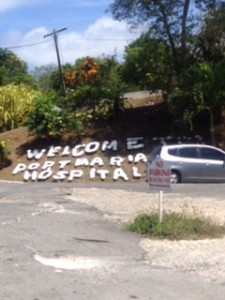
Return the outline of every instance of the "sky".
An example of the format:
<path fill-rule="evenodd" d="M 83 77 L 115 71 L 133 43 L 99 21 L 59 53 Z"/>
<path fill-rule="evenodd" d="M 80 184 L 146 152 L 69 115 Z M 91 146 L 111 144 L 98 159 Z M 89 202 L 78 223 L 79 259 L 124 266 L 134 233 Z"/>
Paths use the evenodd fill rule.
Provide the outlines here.
<path fill-rule="evenodd" d="M 111 14 L 106 12 L 113 0 L 4 0 L 0 0 L 0 48 L 5 48 L 15 53 L 17 56 L 28 64 L 30 70 L 44 65 L 53 64 L 57 64 L 57 58 L 54 40 L 51 33 L 59 31 L 57 35 L 61 64 L 70 63 L 74 63 L 76 59 L 88 56 L 99 57 L 110 56 L 114 55 L 122 61 L 125 47 L 140 35 L 136 32 L 131 32 L 125 22 L 120 22 L 113 20 Z"/>

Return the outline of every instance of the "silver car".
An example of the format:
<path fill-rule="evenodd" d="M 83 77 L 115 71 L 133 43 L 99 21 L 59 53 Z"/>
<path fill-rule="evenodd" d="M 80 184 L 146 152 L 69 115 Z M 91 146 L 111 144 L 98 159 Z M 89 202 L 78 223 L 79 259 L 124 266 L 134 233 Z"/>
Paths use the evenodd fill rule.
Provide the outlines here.
<path fill-rule="evenodd" d="M 177 145 L 164 145 L 156 147 L 151 153 L 149 157 L 149 162 L 153 161 L 154 159 L 159 158 L 167 162 L 171 169 L 171 183 L 188 182 L 225 182 L 225 152 L 218 148 L 212 146 L 199 144 L 179 144 Z"/>

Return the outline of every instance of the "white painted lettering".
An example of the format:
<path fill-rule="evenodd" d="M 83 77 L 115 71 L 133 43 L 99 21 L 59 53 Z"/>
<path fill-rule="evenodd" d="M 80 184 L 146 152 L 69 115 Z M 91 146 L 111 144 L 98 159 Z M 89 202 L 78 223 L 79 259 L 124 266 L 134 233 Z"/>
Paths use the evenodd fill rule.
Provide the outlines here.
<path fill-rule="evenodd" d="M 83 176 L 83 171 L 81 170 L 71 170 L 69 176 L 68 181 L 72 181 L 74 179 L 79 178 Z"/>
<path fill-rule="evenodd" d="M 71 160 L 62 160 L 58 162 L 59 164 L 59 169 L 64 169 L 66 166 L 71 164 Z"/>
<path fill-rule="evenodd" d="M 57 153 L 58 154 L 60 152 L 61 148 L 61 146 L 55 146 L 57 147 L 52 146 L 52 148 L 51 146 L 47 154 L 47 157 L 55 157 Z"/>
<path fill-rule="evenodd" d="M 143 176 L 138 172 L 138 168 L 136 167 L 132 167 L 132 170 L 133 178 L 140 178 Z"/>
<path fill-rule="evenodd" d="M 26 170 L 24 173 L 23 179 L 25 180 L 23 181 L 27 181 L 31 179 L 32 181 L 36 181 L 38 173 L 37 172 L 37 171 L 30 172 Z"/>
<path fill-rule="evenodd" d="M 53 174 L 53 179 L 56 180 L 64 180 L 69 173 L 68 171 L 58 171 L 54 176 Z"/>
<path fill-rule="evenodd" d="M 94 153 L 98 151 L 100 147 L 100 143 L 95 141 L 93 142 L 91 142 L 86 145 L 85 150 L 86 153 L 91 154 L 89 153 Z"/>
<path fill-rule="evenodd" d="M 143 163 L 147 163 L 147 159 L 146 155 L 142 153 L 137 153 L 139 154 L 136 154 L 134 159 L 134 163 L 143 162 Z"/>
<path fill-rule="evenodd" d="M 120 178 L 121 178 L 126 181 L 128 181 L 128 177 L 127 175 L 122 168 L 116 168 L 113 173 L 113 180 L 116 181 Z"/>
<path fill-rule="evenodd" d="M 144 146 L 144 144 L 140 142 L 143 141 L 143 137 L 134 137 L 132 138 L 127 138 L 127 150 L 131 150 L 143 148 Z"/>
<path fill-rule="evenodd" d="M 70 155 L 70 147 L 69 146 L 65 146 L 61 154 L 61 156 L 66 156 Z"/>
<path fill-rule="evenodd" d="M 109 141 L 103 141 L 101 149 L 103 152 L 107 150 L 111 150 L 116 151 L 118 150 L 118 142 L 115 140 L 111 141 L 109 144 Z"/>
<path fill-rule="evenodd" d="M 101 180 L 105 180 L 107 175 L 109 174 L 109 171 L 107 170 L 97 170 L 97 174 L 100 175 Z"/>
<path fill-rule="evenodd" d="M 92 180 L 94 180 L 96 176 L 96 169 L 95 168 L 91 168 L 89 175 L 89 178 Z"/>
<path fill-rule="evenodd" d="M 84 150 L 79 151 L 80 149 L 85 148 L 85 144 L 78 144 L 80 145 L 76 145 L 72 150 L 72 155 L 73 157 L 77 157 L 81 156 L 85 153 Z"/>
<path fill-rule="evenodd" d="M 43 170 L 53 167 L 55 164 L 55 162 L 54 161 L 48 161 L 44 162 L 44 163 L 42 167 L 42 171 Z"/>
<path fill-rule="evenodd" d="M 52 176 L 53 172 L 51 168 L 49 168 L 43 171 L 38 174 L 38 180 L 42 180 L 40 181 L 46 180 L 50 177 Z"/>
<path fill-rule="evenodd" d="M 31 151 L 33 150 L 28 149 L 30 150 L 27 150 L 27 158 L 30 160 L 34 158 L 34 159 L 38 160 L 43 156 L 46 151 L 46 149 L 42 149 L 41 151 L 37 150 L 38 149 Z"/>
<path fill-rule="evenodd" d="M 97 157 L 93 158 L 94 159 L 90 162 L 90 166 L 98 165 L 99 166 L 103 166 L 104 164 L 104 163 L 101 157 Z"/>
<path fill-rule="evenodd" d="M 40 163 L 33 163 L 29 165 L 27 169 L 30 171 L 32 171 L 38 169 L 40 167 Z"/>
<path fill-rule="evenodd" d="M 13 175 L 17 175 L 17 174 L 22 172 L 26 170 L 26 164 L 22 163 L 21 163 L 17 164 L 17 165 L 14 169 L 12 173 Z"/>
<path fill-rule="evenodd" d="M 124 160 L 122 157 L 118 156 L 114 157 L 111 157 L 110 160 L 110 166 L 121 166 L 121 165 Z"/>
<path fill-rule="evenodd" d="M 89 166 L 89 162 L 87 158 L 86 157 L 84 158 L 80 158 L 76 159 L 75 163 L 75 167 L 82 166 Z"/>
<path fill-rule="evenodd" d="M 128 157 L 127 158 L 129 163 L 132 163 L 134 159 L 133 155 L 128 155 Z"/>

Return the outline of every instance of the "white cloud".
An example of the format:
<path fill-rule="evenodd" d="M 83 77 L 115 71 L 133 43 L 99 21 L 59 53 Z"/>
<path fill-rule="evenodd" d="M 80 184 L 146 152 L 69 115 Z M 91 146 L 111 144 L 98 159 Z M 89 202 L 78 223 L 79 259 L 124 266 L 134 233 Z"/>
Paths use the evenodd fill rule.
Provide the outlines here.
<path fill-rule="evenodd" d="M 125 47 L 132 39 L 136 39 L 139 35 L 136 33 L 130 33 L 125 23 L 115 21 L 108 17 L 104 17 L 99 19 L 82 33 L 65 31 L 61 32 L 58 36 L 60 53 L 62 64 L 68 63 L 74 63 L 77 58 L 88 56 L 100 57 L 104 55 L 117 55 L 118 57 L 122 57 Z M 21 45 L 27 45 L 41 43 L 37 45 L 28 47 L 28 46 L 15 49 L 10 49 L 14 52 L 23 60 L 27 62 L 31 68 L 52 63 L 57 64 L 56 52 L 53 37 L 43 38 L 47 33 L 52 32 L 43 27 L 39 27 L 27 33 L 26 35 L 22 37 L 19 43 Z M 19 33 L 12 32 L 8 36 L 8 42 L 12 45 L 16 43 L 18 44 Z M 13 40 L 15 37 L 16 41 Z"/>
<path fill-rule="evenodd" d="M 8 10 L 16 8 L 22 6 L 27 6 L 34 5 L 38 4 L 39 5 L 47 0 L 2 0 L 0 3 L 0 12 L 4 12 Z"/>
<path fill-rule="evenodd" d="M 61 3 L 61 0 L 1 0 L 0 3 L 0 13 L 23 6 L 41 5 L 43 3 L 52 3 L 54 6 L 54 3 Z M 64 0 L 64 4 L 68 3 L 70 6 L 77 7 L 96 7 L 107 6 L 113 1 L 109 0 L 74 0 L 74 2 L 71 1 L 73 0 Z"/>
<path fill-rule="evenodd" d="M 80 7 L 94 7 L 107 6 L 112 3 L 112 0 L 76 0 L 73 2 L 73 6 Z M 71 1 L 70 3 L 72 4 Z"/>

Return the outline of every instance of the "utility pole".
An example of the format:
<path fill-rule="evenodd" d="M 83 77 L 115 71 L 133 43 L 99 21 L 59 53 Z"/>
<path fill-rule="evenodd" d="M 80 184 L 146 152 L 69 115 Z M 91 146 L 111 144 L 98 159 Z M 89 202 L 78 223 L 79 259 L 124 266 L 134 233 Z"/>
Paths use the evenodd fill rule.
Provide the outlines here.
<path fill-rule="evenodd" d="M 62 29 L 55 31 L 57 30 L 52 30 L 54 31 L 48 34 L 44 35 L 44 38 L 51 36 L 53 36 L 55 46 L 57 57 L 58 64 L 60 77 L 62 86 L 63 87 L 64 95 L 66 95 L 66 87 L 63 74 L 60 58 L 59 50 L 58 45 L 58 37 L 57 35 L 58 33 L 63 31 L 67 29 L 68 28 L 62 28 Z"/>

